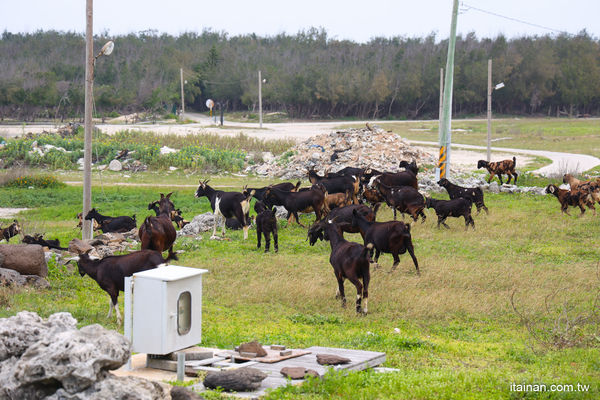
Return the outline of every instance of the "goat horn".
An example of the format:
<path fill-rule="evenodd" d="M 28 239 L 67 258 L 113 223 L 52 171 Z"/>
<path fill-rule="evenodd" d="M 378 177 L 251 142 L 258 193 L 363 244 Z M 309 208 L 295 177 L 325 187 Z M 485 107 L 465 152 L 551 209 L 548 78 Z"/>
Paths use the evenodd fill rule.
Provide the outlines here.
<path fill-rule="evenodd" d="M 167 194 L 166 197 L 167 199 L 171 198 L 169 197 L 174 193 L 172 192 L 171 192 Z"/>

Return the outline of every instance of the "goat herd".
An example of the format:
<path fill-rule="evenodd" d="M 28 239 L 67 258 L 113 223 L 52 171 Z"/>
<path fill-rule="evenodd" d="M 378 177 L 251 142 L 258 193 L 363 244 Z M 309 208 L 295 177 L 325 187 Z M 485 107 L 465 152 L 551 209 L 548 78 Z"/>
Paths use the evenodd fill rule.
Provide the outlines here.
<path fill-rule="evenodd" d="M 338 283 L 337 297 L 345 306 L 344 280 L 348 279 L 357 289 L 356 313 L 368 313 L 368 292 L 371 262 L 377 264 L 381 252 L 391 254 L 394 260 L 392 271 L 398 266 L 400 254 L 409 253 L 419 275 L 419 266 L 414 251 L 409 224 L 396 220 L 396 213 L 407 214 L 415 221 L 426 219 L 424 208 L 433 208 L 437 216 L 437 226 L 449 227 L 445 222 L 448 217 L 464 217 L 465 229 L 476 228 L 470 211 L 474 203 L 478 214 L 482 209 L 488 213 L 481 187 L 467 188 L 456 185 L 445 179 L 437 181 L 448 193 L 450 200 L 438 200 L 423 196 L 418 190 L 417 178 L 418 168 L 416 162 L 401 161 L 399 172 L 383 172 L 368 168 L 347 167 L 339 171 L 321 176 L 312 168 L 307 172 L 311 187 L 300 188 L 300 183 L 281 183 L 259 188 L 244 187 L 243 192 L 227 192 L 215 189 L 208 185 L 208 180 L 200 181 L 195 196 L 208 198 L 215 217 L 212 235 L 214 239 L 219 224 L 224 237 L 226 228 L 243 229 L 246 240 L 251 222 L 255 221 L 257 236 L 257 247 L 261 248 L 261 237 L 265 238 L 265 252 L 269 252 L 272 235 L 274 243 L 274 251 L 278 251 L 278 231 L 275 206 L 283 206 L 287 211 L 287 226 L 294 221 L 304 227 L 298 217 L 299 213 L 315 212 L 316 220 L 308 230 L 308 239 L 311 246 L 319 240 L 329 240 L 331 248 L 330 261 Z M 160 199 L 148 205 L 148 210 L 155 210 L 156 216 L 148 216 L 139 227 L 141 250 L 124 255 L 106 257 L 100 260 L 91 259 L 87 252 L 79 256 L 78 265 L 81 276 L 89 274 L 110 297 L 109 318 L 115 307 L 118 321 L 121 320 L 117 302 L 119 291 L 123 291 L 124 278 L 136 272 L 154 268 L 171 259 L 178 259 L 173 247 L 177 235 L 173 222 L 180 228 L 188 224 L 170 199 L 171 193 L 164 196 L 161 192 Z M 583 215 L 584 205 L 595 210 L 593 203 L 600 200 L 600 181 L 582 182 L 567 174 L 563 182 L 571 184 L 571 192 L 552 185 L 547 186 L 546 192 L 556 195 L 561 204 L 562 211 L 568 213 L 567 206 L 579 206 Z M 125 232 L 136 228 L 135 216 L 107 217 L 92 209 L 84 218 L 93 221 L 95 228 L 107 232 Z M 508 184 L 513 177 L 516 185 L 518 175 L 515 171 L 516 158 L 495 162 L 479 161 L 478 168 L 486 168 L 490 174 L 488 182 L 497 175 L 502 184 L 502 174 L 508 175 Z M 27 236 L 22 241 L 63 250 L 58 241 L 44 240 L 41 235 Z M 394 212 L 394 221 L 376 222 L 376 213 L 384 201 Z M 15 221 L 9 227 L 1 230 L 2 237 L 8 240 L 20 232 L 19 224 Z M 363 244 L 351 242 L 344 239 L 343 232 L 362 234 Z M 256 199 L 254 206 L 257 215 L 251 219 L 249 215 L 251 200 Z M 165 260 L 162 251 L 169 251 Z"/>

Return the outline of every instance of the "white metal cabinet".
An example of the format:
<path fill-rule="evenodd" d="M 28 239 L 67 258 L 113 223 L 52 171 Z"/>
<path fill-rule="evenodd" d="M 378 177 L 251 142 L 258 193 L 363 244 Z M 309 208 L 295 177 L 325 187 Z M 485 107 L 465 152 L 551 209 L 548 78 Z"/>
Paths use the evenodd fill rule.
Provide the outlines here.
<path fill-rule="evenodd" d="M 202 321 L 202 275 L 208 270 L 170 265 L 137 273 L 125 280 L 125 336 L 131 340 L 133 352 L 152 354 L 166 354 L 201 343 Z"/>

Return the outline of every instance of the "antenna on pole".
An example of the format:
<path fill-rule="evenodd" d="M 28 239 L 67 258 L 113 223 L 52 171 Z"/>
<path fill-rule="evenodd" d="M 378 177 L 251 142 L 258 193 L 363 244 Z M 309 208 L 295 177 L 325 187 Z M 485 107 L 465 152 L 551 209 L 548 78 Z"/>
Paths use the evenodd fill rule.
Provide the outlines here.
<path fill-rule="evenodd" d="M 456 38 L 456 30 L 459 0 L 454 0 L 449 41 L 446 68 L 443 102 L 442 117 L 439 139 L 440 150 L 439 157 L 438 166 L 436 170 L 436 177 L 443 178 L 447 178 L 449 170 L 450 162 L 451 132 L 451 118 L 452 102 L 453 80 L 454 57 Z"/>

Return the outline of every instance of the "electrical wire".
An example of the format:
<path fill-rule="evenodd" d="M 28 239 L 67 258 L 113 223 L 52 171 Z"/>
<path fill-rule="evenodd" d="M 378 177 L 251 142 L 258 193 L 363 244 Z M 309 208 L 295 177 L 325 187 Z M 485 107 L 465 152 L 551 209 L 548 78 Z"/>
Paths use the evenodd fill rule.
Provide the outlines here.
<path fill-rule="evenodd" d="M 462 2 L 461 5 L 467 8 L 460 11 L 466 12 L 472 9 L 480 12 L 501 18 L 516 22 L 534 27 L 543 29 L 571 36 L 574 36 L 568 32 L 561 30 L 552 28 L 537 24 L 529 22 L 515 18 L 503 15 L 493 12 L 481 9 L 468 4 Z"/>

